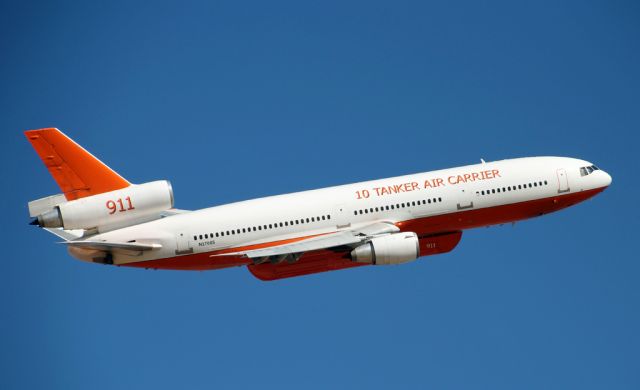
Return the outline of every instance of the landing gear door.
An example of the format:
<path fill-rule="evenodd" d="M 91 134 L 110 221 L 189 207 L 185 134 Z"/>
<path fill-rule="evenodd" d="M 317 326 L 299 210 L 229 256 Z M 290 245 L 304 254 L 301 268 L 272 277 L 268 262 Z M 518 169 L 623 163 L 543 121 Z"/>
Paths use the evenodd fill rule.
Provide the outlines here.
<path fill-rule="evenodd" d="M 558 193 L 562 193 L 567 192 L 570 190 L 566 170 L 563 168 L 557 170 L 558 186 Z"/>
<path fill-rule="evenodd" d="M 175 251 L 176 255 L 186 254 L 193 253 L 193 249 L 190 242 L 189 235 L 186 234 L 188 233 L 181 232 L 179 233 L 178 233 L 176 237 L 176 242 L 177 246 Z"/>

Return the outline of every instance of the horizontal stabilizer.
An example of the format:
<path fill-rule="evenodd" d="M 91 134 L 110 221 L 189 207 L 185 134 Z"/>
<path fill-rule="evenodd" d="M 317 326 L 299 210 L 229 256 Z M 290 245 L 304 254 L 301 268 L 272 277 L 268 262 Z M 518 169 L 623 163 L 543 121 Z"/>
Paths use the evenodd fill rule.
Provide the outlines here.
<path fill-rule="evenodd" d="M 172 208 L 172 209 L 166 210 L 161 213 L 161 217 L 164 218 L 176 215 L 192 212 L 189 210 L 178 209 Z"/>
<path fill-rule="evenodd" d="M 118 252 L 127 254 L 137 254 L 141 252 L 162 248 L 161 244 L 154 243 L 124 242 L 117 242 L 97 241 L 86 240 L 82 241 L 72 241 L 60 242 L 70 247 L 71 247 L 109 252 Z"/>
<path fill-rule="evenodd" d="M 61 228 L 45 228 L 43 229 L 67 241 L 71 241 L 76 240 L 82 237 L 84 233 L 84 230 L 65 230 Z"/>

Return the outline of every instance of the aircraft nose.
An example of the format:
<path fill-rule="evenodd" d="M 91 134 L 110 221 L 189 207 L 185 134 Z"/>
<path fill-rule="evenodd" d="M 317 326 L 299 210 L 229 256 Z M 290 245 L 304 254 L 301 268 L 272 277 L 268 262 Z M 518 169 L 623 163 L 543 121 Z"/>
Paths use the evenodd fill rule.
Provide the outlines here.
<path fill-rule="evenodd" d="M 608 187 L 612 182 L 612 177 L 607 172 L 603 171 L 601 171 L 602 173 L 602 178 L 603 186 Z"/>

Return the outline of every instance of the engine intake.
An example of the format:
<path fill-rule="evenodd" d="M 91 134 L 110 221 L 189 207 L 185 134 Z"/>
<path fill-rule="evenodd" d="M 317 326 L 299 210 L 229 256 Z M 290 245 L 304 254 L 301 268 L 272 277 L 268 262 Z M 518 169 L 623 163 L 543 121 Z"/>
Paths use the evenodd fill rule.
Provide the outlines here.
<path fill-rule="evenodd" d="M 414 260 L 418 258 L 420 252 L 418 236 L 413 232 L 402 232 L 373 238 L 366 243 L 354 249 L 351 253 L 352 260 L 356 262 L 380 265 L 403 264 Z"/>

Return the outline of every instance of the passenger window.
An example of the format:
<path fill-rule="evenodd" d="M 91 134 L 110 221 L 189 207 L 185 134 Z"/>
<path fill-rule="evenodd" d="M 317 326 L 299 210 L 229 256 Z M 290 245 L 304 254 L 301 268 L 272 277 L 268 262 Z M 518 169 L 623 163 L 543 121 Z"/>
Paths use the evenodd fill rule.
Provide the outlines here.
<path fill-rule="evenodd" d="M 442 202 L 442 198 L 440 196 L 438 199 L 439 202 Z"/>

